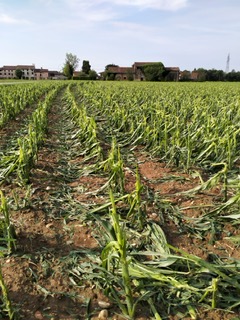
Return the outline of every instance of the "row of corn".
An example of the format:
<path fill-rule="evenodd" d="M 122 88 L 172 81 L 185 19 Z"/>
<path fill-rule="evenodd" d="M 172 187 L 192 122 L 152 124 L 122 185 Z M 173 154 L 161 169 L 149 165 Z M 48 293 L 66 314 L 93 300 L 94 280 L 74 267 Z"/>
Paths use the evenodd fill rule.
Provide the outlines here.
<path fill-rule="evenodd" d="M 61 85 L 47 86 L 42 86 L 34 91 L 32 86 L 26 87 L 26 90 L 20 93 L 21 98 L 24 102 L 23 104 L 19 103 L 20 108 L 11 109 L 13 104 L 9 104 L 9 113 L 5 113 L 4 121 L 7 121 L 9 115 L 14 116 L 20 111 L 23 106 L 30 105 L 33 103 L 44 94 L 46 95 L 43 101 L 39 102 L 37 108 L 32 114 L 28 126 L 27 133 L 17 139 L 17 142 L 13 152 L 10 153 L 1 157 L 0 164 L 1 171 L 0 176 L 1 178 L 0 183 L 3 183 L 9 175 L 14 173 L 17 174 L 18 180 L 19 183 L 26 184 L 29 180 L 30 171 L 36 160 L 39 147 L 43 141 L 46 129 L 47 129 L 47 114 L 52 105 L 53 100 L 61 88 Z M 15 249 L 16 236 L 14 228 L 10 220 L 10 215 L 7 202 L 2 191 L 0 191 L 0 210 L 1 218 L 0 222 L 1 250 L 1 255 L 7 254 L 11 254 Z M 2 296 L 2 311 L 7 315 L 10 320 L 14 320 L 18 318 L 17 314 L 13 308 L 9 297 L 8 290 L 4 282 L 4 281 L 0 264 L 0 285 Z M 14 88 L 14 92 L 18 92 L 18 87 Z M 31 92 L 33 93 L 25 96 L 26 92 Z M 16 96 L 18 99 L 18 94 Z"/>
<path fill-rule="evenodd" d="M 27 133 L 25 135 L 18 138 L 15 147 L 9 153 L 3 154 L 0 160 L 0 185 L 11 173 L 17 173 L 20 183 L 24 183 L 24 184 L 28 182 L 30 170 L 37 157 L 37 152 L 39 146 L 43 140 L 46 128 L 47 128 L 47 115 L 48 111 L 52 104 L 54 98 L 61 87 L 60 86 L 54 87 L 54 88 L 50 90 L 43 101 L 39 102 L 37 109 L 32 113 L 31 119 L 28 125 Z"/>
<path fill-rule="evenodd" d="M 0 95 L 0 128 L 4 126 L 8 121 L 8 120 L 16 117 L 18 113 L 25 109 L 26 107 L 31 105 L 39 100 L 49 90 L 51 86 L 41 83 L 41 85 L 37 84 L 29 84 L 13 85 L 9 85 L 1 86 Z"/>

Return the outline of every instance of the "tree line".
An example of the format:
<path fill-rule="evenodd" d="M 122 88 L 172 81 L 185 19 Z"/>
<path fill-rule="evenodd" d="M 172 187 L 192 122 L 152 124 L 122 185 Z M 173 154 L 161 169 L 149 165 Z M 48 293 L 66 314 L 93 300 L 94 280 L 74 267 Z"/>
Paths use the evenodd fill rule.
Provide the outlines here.
<path fill-rule="evenodd" d="M 230 81 L 240 81 L 240 72 L 233 70 L 231 72 L 227 72 L 227 73 L 222 70 L 211 69 L 197 68 L 199 69 L 194 69 L 192 72 L 187 70 L 182 71 L 181 74 L 180 81 Z"/>
<path fill-rule="evenodd" d="M 240 72 L 233 70 L 227 73 L 222 70 L 198 68 L 191 71 L 185 70 L 180 73 L 179 81 L 240 81 Z M 65 62 L 63 68 L 63 72 L 65 76 L 69 79 L 90 80 L 95 80 L 99 77 L 96 71 L 91 69 L 91 66 L 88 60 L 83 60 L 81 69 L 75 77 L 74 74 L 79 64 L 79 58 L 75 55 L 71 53 L 66 53 L 66 57 Z M 146 81 L 166 81 L 168 74 L 162 62 L 156 62 L 158 63 L 153 63 L 142 66 L 142 71 L 145 77 Z M 115 80 L 115 74 L 111 71 L 111 67 L 119 67 L 114 64 L 108 64 L 105 68 L 103 75 L 103 80 Z M 127 74 L 127 80 L 133 80 L 133 75 L 129 70 L 129 74 Z"/>

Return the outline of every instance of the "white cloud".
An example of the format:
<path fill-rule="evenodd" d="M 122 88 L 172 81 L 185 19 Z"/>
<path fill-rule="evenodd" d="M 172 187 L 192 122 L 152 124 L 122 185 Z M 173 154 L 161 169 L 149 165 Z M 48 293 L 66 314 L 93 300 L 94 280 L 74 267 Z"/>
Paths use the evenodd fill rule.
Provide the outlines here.
<path fill-rule="evenodd" d="M 0 15 L 0 23 L 7 24 L 27 24 L 30 23 L 26 20 L 21 19 L 17 19 L 13 17 L 3 13 L 1 14 Z"/>

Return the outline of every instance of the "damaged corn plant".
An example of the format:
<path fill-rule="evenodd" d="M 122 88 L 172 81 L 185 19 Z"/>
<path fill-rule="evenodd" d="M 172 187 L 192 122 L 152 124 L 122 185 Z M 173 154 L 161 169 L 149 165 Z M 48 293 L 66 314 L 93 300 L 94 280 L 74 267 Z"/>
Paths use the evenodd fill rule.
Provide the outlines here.
<path fill-rule="evenodd" d="M 100 286 L 108 296 L 120 309 L 127 319 L 135 319 L 141 306 L 148 304 L 153 319 L 165 319 L 172 314 L 176 314 L 180 320 L 185 317 L 199 318 L 201 308 L 225 310 L 230 313 L 240 309 L 238 298 L 240 286 L 239 268 L 240 261 L 232 257 L 210 253 L 207 260 L 171 245 L 165 233 L 164 221 L 156 222 L 148 218 L 145 208 L 147 203 L 156 205 L 157 215 L 175 224 L 180 234 L 195 236 L 202 240 L 210 233 L 210 243 L 214 244 L 219 235 L 223 230 L 225 222 L 238 226 L 239 222 L 239 178 L 236 174 L 238 170 L 239 150 L 239 128 L 238 123 L 240 115 L 238 105 L 239 90 L 234 87 L 224 87 L 222 91 L 213 85 L 210 92 L 218 94 L 216 99 L 205 92 L 206 86 L 201 84 L 199 87 L 183 85 L 174 87 L 167 83 L 160 87 L 156 84 L 143 85 L 135 84 L 90 83 L 79 86 L 76 98 L 96 120 L 97 132 L 105 134 L 105 140 L 109 145 L 110 151 L 101 168 L 119 179 L 105 185 L 110 187 L 110 198 L 105 204 L 93 209 L 89 214 L 99 225 L 105 240 L 100 240 L 103 248 L 98 267 L 93 263 L 91 277 L 98 281 Z M 200 194 L 216 187 L 220 188 L 219 199 L 215 204 L 196 208 L 202 213 L 197 217 L 185 216 L 185 211 L 196 207 L 178 207 L 162 197 L 160 192 L 153 194 L 143 187 L 138 169 L 135 174 L 135 190 L 127 195 L 124 186 L 125 182 L 124 175 L 125 166 L 129 166 L 124 149 L 133 152 L 140 144 L 143 151 L 178 169 L 191 174 L 199 179 L 196 187 L 185 192 L 178 192 L 183 197 L 196 198 Z M 230 234 L 227 238 L 234 244 L 239 244 L 238 237 Z M 203 179 L 197 169 L 198 167 L 205 171 L 209 178 Z M 230 100 L 228 89 L 232 90 L 234 99 Z M 231 101 L 231 110 L 227 109 L 227 101 Z"/>
<path fill-rule="evenodd" d="M 6 150 L 6 153 L 3 153 L 0 162 L 0 183 L 6 180 L 8 176 L 14 173 L 16 174 L 20 183 L 24 184 L 28 183 L 30 171 L 33 165 L 37 158 L 37 152 L 40 145 L 43 141 L 44 136 L 47 126 L 47 114 L 50 107 L 53 99 L 56 95 L 59 90 L 60 90 L 61 86 L 57 86 L 48 92 L 43 102 L 39 102 L 37 109 L 33 113 L 30 121 L 27 127 L 28 128 L 24 128 L 23 134 L 17 138 L 11 150 Z"/>
<path fill-rule="evenodd" d="M 203 307 L 207 310 L 214 309 L 222 309 L 230 312 L 239 307 L 240 276 L 239 275 L 240 261 L 233 258 L 211 255 L 211 260 L 207 261 L 169 244 L 162 228 L 159 223 L 146 219 L 143 230 L 137 231 L 133 224 L 118 210 L 118 203 L 126 198 L 114 199 L 112 191 L 110 190 L 110 201 L 106 215 L 102 215 L 103 205 L 100 209 L 101 215 L 100 217 L 95 209 L 92 215 L 99 225 L 105 237 L 105 242 L 99 262 L 99 267 L 93 262 L 91 278 L 95 279 L 111 301 L 117 305 L 127 319 L 136 319 L 138 307 L 149 305 L 153 319 L 166 319 L 169 314 L 177 314 L 178 318 L 190 317 L 195 320 L 199 318 L 199 308 Z M 239 214 L 237 216 L 231 219 L 239 219 Z M 169 212 L 174 209 L 169 206 Z M 225 218 L 230 219 L 230 215 Z"/>
<path fill-rule="evenodd" d="M 106 295 L 111 302 L 109 313 L 112 318 L 119 313 L 123 319 L 170 319 L 203 319 L 205 310 L 215 312 L 220 311 L 229 315 L 238 316 L 240 312 L 240 261 L 236 252 L 240 242 L 239 230 L 240 186 L 239 172 L 240 146 L 240 88 L 234 84 L 158 83 L 72 81 L 49 89 L 32 114 L 27 124 L 6 149 L 0 151 L 0 174 L 1 184 L 7 183 L 12 184 L 12 177 L 22 186 L 31 182 L 31 169 L 37 163 L 39 149 L 42 145 L 49 127 L 47 116 L 55 98 L 60 91 L 59 102 L 64 119 L 60 124 L 67 127 L 60 140 L 62 150 L 68 150 L 68 158 L 58 162 L 60 175 L 55 175 L 55 181 L 64 181 L 62 191 L 49 189 L 49 196 L 43 207 L 53 220 L 58 208 L 65 217 L 65 227 L 75 233 L 74 227 L 68 226 L 78 221 L 79 227 L 90 228 L 99 245 L 96 251 L 81 247 L 77 253 L 71 252 L 58 263 L 71 258 L 71 263 L 66 263 L 71 283 L 79 288 L 97 288 Z M 8 253 L 12 254 L 17 247 L 6 200 L 1 194 L 1 210 L 4 244 Z M 28 104 L 24 104 L 7 113 L 2 106 L 1 113 L 2 125 L 15 116 Z M 90 297 L 87 304 L 87 319 L 91 317 L 91 304 Z M 66 244 L 66 253 L 70 244 L 74 247 L 72 237 Z M 228 248 L 221 248 L 221 242 L 226 240 Z M 36 197 L 33 202 L 37 207 L 40 200 Z M 198 255 L 197 244 L 204 253 Z M 10 315 L 11 306 L 4 301 Z M 41 94 L 37 94 L 31 99 L 38 99 Z M 51 202 L 50 210 L 47 201 Z"/>
<path fill-rule="evenodd" d="M 10 219 L 10 214 L 6 198 L 4 196 L 2 191 L 0 191 L 0 241 L 1 245 L 0 250 L 0 259 L 5 255 L 9 255 L 16 250 L 16 235 L 14 227 Z M 7 316 L 11 320 L 17 319 L 17 314 L 13 308 L 12 303 L 10 299 L 7 286 L 5 284 L 2 272 L 2 262 L 0 262 L 0 278 L 1 298 L 2 304 L 1 302 L 0 316 Z"/>

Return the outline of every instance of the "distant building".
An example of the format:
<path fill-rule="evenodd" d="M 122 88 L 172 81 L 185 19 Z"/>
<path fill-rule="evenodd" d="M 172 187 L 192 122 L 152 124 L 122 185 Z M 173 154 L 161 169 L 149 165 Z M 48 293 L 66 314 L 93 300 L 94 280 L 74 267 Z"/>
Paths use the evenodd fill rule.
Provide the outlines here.
<path fill-rule="evenodd" d="M 113 66 L 109 66 L 107 69 L 108 79 L 113 80 L 130 80 L 131 77 L 133 77 L 133 68 L 131 67 L 125 67 Z M 105 76 L 105 71 L 100 73 L 101 77 L 104 78 Z M 131 80 L 133 80 L 132 78 Z"/>
<path fill-rule="evenodd" d="M 191 72 L 190 79 L 193 81 L 197 81 L 199 77 L 199 72 L 195 70 Z"/>
<path fill-rule="evenodd" d="M 0 68 L 0 78 L 4 78 L 9 79 L 16 77 L 15 76 L 16 67 L 12 66 L 4 66 Z"/>
<path fill-rule="evenodd" d="M 156 62 L 134 62 L 134 64 L 130 67 L 109 66 L 107 69 L 107 78 L 110 80 L 131 80 L 142 81 L 146 80 L 143 71 L 143 67 L 146 65 L 150 64 L 154 64 Z M 165 79 L 165 80 L 170 81 L 178 81 L 179 79 L 180 73 L 180 69 L 177 67 L 165 67 L 166 74 Z M 100 73 L 102 79 L 106 77 L 106 71 Z"/>
<path fill-rule="evenodd" d="M 134 80 L 142 81 L 145 80 L 145 76 L 142 70 L 145 65 L 155 64 L 157 62 L 135 62 L 133 65 Z M 180 73 L 180 69 L 177 67 L 165 67 L 165 74 L 166 72 L 165 79 L 167 81 L 178 81 L 179 79 Z"/>
<path fill-rule="evenodd" d="M 199 79 L 199 72 L 196 70 L 191 71 L 185 70 L 180 72 L 180 76 L 179 77 L 181 81 L 198 81 Z"/>
<path fill-rule="evenodd" d="M 64 74 L 58 71 L 48 71 L 48 79 L 57 80 L 66 80 L 67 78 Z"/>
<path fill-rule="evenodd" d="M 47 69 L 42 68 L 38 69 L 34 67 L 36 66 L 34 64 L 32 65 L 26 65 L 6 66 L 0 67 L 0 78 L 3 79 L 12 79 L 16 78 L 16 70 L 21 70 L 22 72 L 22 79 L 37 80 L 48 80 L 46 79 L 63 80 L 68 78 L 63 75 L 65 74 L 58 72 L 60 71 L 50 71 Z"/>
<path fill-rule="evenodd" d="M 19 65 L 15 66 L 4 66 L 0 68 L 0 78 L 7 79 L 11 79 L 16 78 L 16 70 L 21 70 L 23 74 L 22 73 L 22 78 L 25 79 L 34 79 L 35 77 L 34 73 L 35 67 L 34 65 Z"/>
<path fill-rule="evenodd" d="M 77 78 L 81 75 L 81 71 L 74 71 L 73 74 L 73 78 Z"/>
<path fill-rule="evenodd" d="M 180 71 L 179 67 L 165 67 L 166 74 L 165 79 L 167 81 L 179 81 L 180 75 Z"/>
<path fill-rule="evenodd" d="M 7 79 L 11 79 L 16 78 L 16 70 L 21 70 L 23 74 L 22 77 L 24 79 L 35 79 L 35 66 L 33 65 L 18 65 L 16 66 L 4 66 L 0 68 L 0 78 Z"/>
<path fill-rule="evenodd" d="M 45 69 L 41 68 L 39 69 L 35 69 L 35 79 L 38 80 L 47 80 L 49 77 L 49 73 L 48 69 Z"/>
<path fill-rule="evenodd" d="M 18 69 L 22 70 L 23 73 L 22 78 L 25 79 L 34 80 L 35 78 L 35 65 L 18 65 L 17 67 L 16 65 L 16 70 Z"/>
<path fill-rule="evenodd" d="M 133 67 L 134 79 L 135 80 L 141 81 L 146 80 L 145 77 L 144 73 L 143 72 L 143 67 L 146 65 L 151 64 L 151 62 L 135 62 L 132 67 Z"/>

